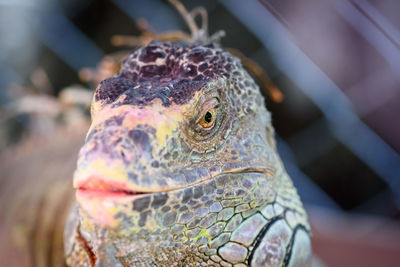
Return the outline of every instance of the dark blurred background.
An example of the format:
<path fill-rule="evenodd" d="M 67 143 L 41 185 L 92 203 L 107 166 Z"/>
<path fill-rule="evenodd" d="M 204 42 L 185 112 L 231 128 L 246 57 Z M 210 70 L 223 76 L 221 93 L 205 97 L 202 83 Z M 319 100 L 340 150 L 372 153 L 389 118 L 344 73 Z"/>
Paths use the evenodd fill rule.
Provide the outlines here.
<path fill-rule="evenodd" d="M 308 210 L 315 230 L 315 248 L 323 261 L 334 266 L 356 266 L 364 253 L 376 254 L 376 259 L 386 258 L 400 252 L 399 229 L 400 211 L 400 2 L 396 0 L 258 0 L 239 1 L 181 0 L 189 10 L 202 4 L 208 11 L 210 34 L 223 29 L 226 33 L 221 45 L 238 49 L 261 66 L 284 95 L 283 103 L 276 103 L 267 98 L 265 103 L 272 114 L 281 156 Z M 179 29 L 188 30 L 184 22 L 174 9 L 164 1 L 88 0 L 0 0 L 0 88 L 0 102 L 3 115 L 24 94 L 44 94 L 58 96 L 62 89 L 71 85 L 89 89 L 92 85 L 79 79 L 79 71 L 85 67 L 93 68 L 106 55 L 122 49 L 110 43 L 113 34 L 140 35 L 135 22 L 142 17 L 160 32 Z M 20 140 L 29 135 L 29 116 L 23 112 L 1 118 L 1 150 L 17 145 Z M 361 266 L 374 266 L 374 262 L 368 261 Z M 350 259 L 341 262 L 337 257 Z"/>

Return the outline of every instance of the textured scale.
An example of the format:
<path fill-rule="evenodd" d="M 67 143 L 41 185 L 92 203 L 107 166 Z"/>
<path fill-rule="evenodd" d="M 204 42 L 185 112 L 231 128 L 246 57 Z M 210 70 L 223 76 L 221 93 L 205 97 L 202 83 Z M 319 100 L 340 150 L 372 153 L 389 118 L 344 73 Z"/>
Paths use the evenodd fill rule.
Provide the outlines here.
<path fill-rule="evenodd" d="M 65 252 L 68 266 L 97 266 L 309 266 L 311 254 L 310 231 L 306 215 L 296 191 L 282 164 L 276 151 L 271 120 L 258 87 L 237 58 L 215 45 L 190 45 L 178 43 L 153 42 L 131 54 L 123 63 L 120 72 L 113 77 L 102 81 L 96 90 L 92 106 L 92 125 L 80 153 L 74 179 L 77 203 L 70 215 L 65 232 Z M 199 121 L 208 109 L 214 111 L 215 121 L 211 128 L 202 128 Z"/>

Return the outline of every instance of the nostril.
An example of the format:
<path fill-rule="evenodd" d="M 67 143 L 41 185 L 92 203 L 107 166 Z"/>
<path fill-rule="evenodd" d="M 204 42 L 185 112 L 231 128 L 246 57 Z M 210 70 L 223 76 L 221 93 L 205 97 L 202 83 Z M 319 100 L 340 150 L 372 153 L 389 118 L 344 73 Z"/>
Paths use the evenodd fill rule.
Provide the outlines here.
<path fill-rule="evenodd" d="M 120 155 L 124 162 L 128 163 L 132 161 L 133 159 L 133 153 L 128 152 L 130 151 L 120 150 Z"/>

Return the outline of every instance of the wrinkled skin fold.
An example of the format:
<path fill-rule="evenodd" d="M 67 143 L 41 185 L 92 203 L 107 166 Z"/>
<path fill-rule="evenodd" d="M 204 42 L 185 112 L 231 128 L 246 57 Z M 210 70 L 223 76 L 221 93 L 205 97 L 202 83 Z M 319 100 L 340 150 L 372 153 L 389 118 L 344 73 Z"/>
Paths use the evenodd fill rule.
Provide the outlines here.
<path fill-rule="evenodd" d="M 193 45 L 153 42 L 131 54 L 123 63 L 120 73 L 102 82 L 96 90 L 92 105 L 92 125 L 80 153 L 74 179 L 76 194 L 76 206 L 71 212 L 65 232 L 65 252 L 68 266 L 308 266 L 311 258 L 310 229 L 300 199 L 277 154 L 271 120 L 257 85 L 244 69 L 238 59 L 215 45 Z"/>

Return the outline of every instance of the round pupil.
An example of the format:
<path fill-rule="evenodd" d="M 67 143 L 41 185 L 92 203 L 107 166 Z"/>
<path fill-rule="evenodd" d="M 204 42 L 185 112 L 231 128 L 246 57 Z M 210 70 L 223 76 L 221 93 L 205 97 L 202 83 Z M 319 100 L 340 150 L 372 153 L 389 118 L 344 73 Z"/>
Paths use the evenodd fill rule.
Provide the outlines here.
<path fill-rule="evenodd" d="M 212 120 L 212 114 L 209 112 L 208 111 L 205 115 L 204 120 L 208 123 L 210 123 Z"/>

